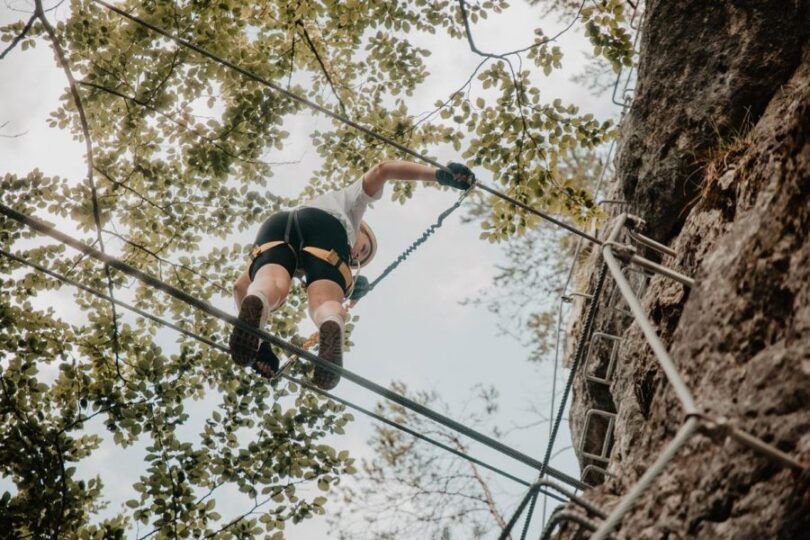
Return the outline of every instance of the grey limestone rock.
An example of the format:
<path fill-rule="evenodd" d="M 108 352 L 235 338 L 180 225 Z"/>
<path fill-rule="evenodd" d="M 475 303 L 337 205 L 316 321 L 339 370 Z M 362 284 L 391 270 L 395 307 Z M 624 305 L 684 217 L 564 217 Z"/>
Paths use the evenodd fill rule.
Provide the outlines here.
<path fill-rule="evenodd" d="M 702 410 L 732 419 L 741 428 L 797 458 L 810 463 L 810 75 L 810 2 L 726 2 L 652 1 L 647 4 L 637 95 L 624 124 L 617 162 L 621 190 L 632 206 L 631 211 L 645 220 L 648 234 L 668 243 L 679 254 L 665 263 L 697 279 L 693 291 L 658 275 L 650 280 L 641 301 Z M 799 475 L 737 443 L 698 435 L 692 438 L 624 518 L 617 538 L 781 539 L 810 538 L 810 474 Z M 582 436 L 585 410 L 600 406 L 617 414 L 609 471 L 616 475 L 585 494 L 608 511 L 649 466 L 684 421 L 682 409 L 636 323 L 610 309 L 604 296 L 596 325 L 623 337 L 619 364 L 609 388 L 596 391 L 581 376 L 575 385 L 571 419 L 575 442 Z M 593 274 L 601 262 L 594 256 Z"/>

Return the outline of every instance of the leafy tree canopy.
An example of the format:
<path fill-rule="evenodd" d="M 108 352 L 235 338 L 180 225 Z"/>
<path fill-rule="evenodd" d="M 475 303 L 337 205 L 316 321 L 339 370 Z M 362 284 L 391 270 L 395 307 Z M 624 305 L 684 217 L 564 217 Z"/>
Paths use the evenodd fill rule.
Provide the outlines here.
<path fill-rule="evenodd" d="M 114 313 L 109 303 L 82 292 L 72 292 L 77 322 L 66 322 L 42 301 L 58 291 L 58 283 L 2 256 L 0 263 L 3 293 L 0 305 L 0 454 L 0 470 L 15 486 L 0 498 L 2 521 L 18 537 L 117 537 L 138 526 L 143 535 L 159 537 L 250 537 L 265 532 L 282 538 L 284 525 L 323 512 L 324 496 L 299 496 L 296 486 L 313 483 L 325 492 L 354 469 L 352 457 L 321 442 L 328 433 L 339 433 L 351 418 L 339 405 L 285 382 L 273 386 L 232 366 L 227 356 L 182 336 L 168 349 L 154 343 L 159 329 L 151 322 Z M 67 20 L 51 24 L 46 6 L 37 0 L 38 15 L 0 28 L 4 56 L 47 45 L 55 51 L 55 69 L 64 68 L 77 82 L 52 112 L 49 124 L 88 144 L 89 175 L 85 179 L 49 177 L 36 169 L 23 177 L 7 174 L 0 181 L 2 203 L 52 221 L 73 223 L 89 242 L 117 239 L 117 256 L 207 302 L 229 298 L 229 284 L 241 269 L 245 246 L 225 240 L 230 234 L 255 228 L 270 212 L 348 182 L 380 159 L 401 157 L 395 151 L 337 121 L 310 136 L 321 162 L 295 198 L 273 195 L 274 155 L 283 155 L 290 125 L 305 113 L 302 106 L 87 0 L 72 0 Z M 419 35 L 440 34 L 454 40 L 469 40 L 459 3 L 448 1 L 282 1 L 196 0 L 175 2 L 126 0 L 119 7 L 412 148 L 431 153 L 449 144 L 472 166 L 489 171 L 495 183 L 518 200 L 582 218 L 592 204 L 586 190 L 565 181 L 557 163 L 572 148 L 593 148 L 612 135 L 612 127 L 560 100 L 547 101 L 541 91 L 543 76 L 560 67 L 564 52 L 540 30 L 526 49 L 509 54 L 481 54 L 481 64 L 453 94 L 441 97 L 434 110 L 418 115 L 408 109 L 408 98 L 429 81 Z M 100 290 L 108 287 L 143 309 L 168 318 L 214 341 L 224 342 L 228 327 L 56 245 L 46 244 L 13 222 L 0 221 L 1 246 Z M 140 445 L 146 450 L 143 475 L 133 487 L 137 495 L 110 518 L 98 518 L 106 505 L 104 478 L 79 478 L 75 465 L 90 459 L 106 436 L 122 447 Z M 597 53 L 617 66 L 630 61 L 622 2 L 607 0 L 580 10 L 575 28 L 589 35 Z M 482 215 L 483 237 L 500 241 L 531 228 L 535 220 L 492 200 Z M 275 333 L 294 340 L 303 311 L 301 298 L 291 298 L 272 323 Z M 226 486 L 240 490 L 255 506 L 233 519 L 217 514 L 216 501 Z M 466 4 L 472 32 L 477 20 L 497 15 L 508 5 L 503 0 Z M 180 430 L 203 399 L 212 407 L 193 436 Z M 402 202 L 412 195 L 412 184 L 396 186 L 392 196 Z"/>

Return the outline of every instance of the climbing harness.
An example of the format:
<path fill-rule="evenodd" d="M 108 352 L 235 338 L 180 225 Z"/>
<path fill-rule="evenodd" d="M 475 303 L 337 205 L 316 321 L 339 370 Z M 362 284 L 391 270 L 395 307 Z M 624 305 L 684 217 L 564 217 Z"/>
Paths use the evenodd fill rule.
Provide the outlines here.
<path fill-rule="evenodd" d="M 285 230 L 284 240 L 277 240 L 268 242 L 255 246 L 251 249 L 247 265 L 248 272 L 257 257 L 263 253 L 280 246 L 286 246 L 292 251 L 297 260 L 300 252 L 306 252 L 335 267 L 340 273 L 344 281 L 343 291 L 351 289 L 353 282 L 352 273 L 349 266 L 334 249 L 326 249 L 314 246 L 307 246 L 300 224 L 298 214 L 298 208 L 290 211 Z M 290 243 L 293 224 L 298 234 L 299 242 L 297 251 Z M 296 270 L 296 275 L 300 274 Z"/>
<path fill-rule="evenodd" d="M 371 283 L 365 276 L 359 275 L 360 266 L 353 260 L 356 265 L 354 278 L 348 267 L 332 249 L 328 251 L 320 248 L 303 247 L 302 250 L 308 252 L 337 267 L 348 284 L 347 291 L 345 296 L 349 301 L 347 309 L 352 307 L 370 292 L 386 277 L 403 262 L 422 244 L 442 226 L 445 219 L 461 206 L 463 201 L 475 184 L 474 176 L 468 189 L 464 190 L 454 204 L 442 212 L 438 217 L 436 222 L 430 226 Z M 293 221 L 298 226 L 297 218 L 292 218 L 297 213 L 293 211 L 288 219 L 288 227 L 283 241 L 272 241 L 254 247 L 251 251 L 248 270 L 253 260 L 262 253 L 278 246 L 285 245 L 295 252 L 289 242 L 289 223 Z M 259 374 L 274 381 L 291 365 L 297 361 L 298 356 L 292 356 L 289 362 L 277 370 L 271 370 L 274 374 L 268 378 L 263 368 L 255 364 L 254 367 Z M 302 347 L 308 351 L 318 341 L 319 332 L 316 331 L 309 336 Z M 257 359 L 257 364 L 266 362 Z M 302 237 L 299 228 L 299 237 Z"/>
<path fill-rule="evenodd" d="M 321 260 L 322 260 L 337 268 L 344 280 L 345 285 L 344 289 L 350 288 L 353 282 L 352 273 L 348 264 L 342 260 L 338 254 L 332 249 L 328 250 L 313 246 L 303 246 L 299 250 L 310 254 Z M 251 250 L 248 262 L 248 268 L 259 255 L 276 247 L 284 245 L 292 249 L 291 245 L 285 241 L 278 240 L 269 242 L 256 246 Z M 300 271 L 296 271 L 297 276 Z"/>

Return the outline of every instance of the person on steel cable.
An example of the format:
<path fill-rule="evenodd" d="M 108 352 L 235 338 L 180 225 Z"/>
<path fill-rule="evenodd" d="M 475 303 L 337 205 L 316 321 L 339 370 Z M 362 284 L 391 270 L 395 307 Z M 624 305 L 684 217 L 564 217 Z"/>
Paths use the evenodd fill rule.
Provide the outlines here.
<path fill-rule="evenodd" d="M 384 184 L 388 180 L 423 181 L 437 181 L 441 184 L 464 190 L 472 185 L 474 176 L 466 166 L 451 162 L 446 170 L 404 161 L 385 161 L 374 166 L 360 179 L 343 189 L 322 194 L 293 210 L 279 212 L 269 217 L 260 227 L 247 270 L 234 282 L 233 289 L 239 319 L 253 327 L 262 328 L 270 313 L 283 305 L 290 289 L 292 276 L 304 274 L 307 290 L 309 315 L 319 329 L 319 357 L 342 367 L 342 353 L 346 312 L 342 302 L 353 286 L 351 267 L 363 267 L 374 257 L 377 247 L 376 238 L 367 223 L 362 219 L 368 204 L 381 198 Z M 278 368 L 278 359 L 265 341 L 260 346 L 259 339 L 250 332 L 234 327 L 230 339 L 230 352 L 235 364 L 246 366 L 253 364 L 264 376 L 272 376 Z M 316 366 L 313 383 L 324 389 L 334 388 L 339 381 L 339 376 Z"/>

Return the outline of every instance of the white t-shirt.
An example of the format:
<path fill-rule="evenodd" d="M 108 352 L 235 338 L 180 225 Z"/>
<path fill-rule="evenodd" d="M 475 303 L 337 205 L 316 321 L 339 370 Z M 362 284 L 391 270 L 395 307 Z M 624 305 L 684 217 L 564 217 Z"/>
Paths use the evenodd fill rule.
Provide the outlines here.
<path fill-rule="evenodd" d="M 382 196 L 383 189 L 380 189 L 373 197 L 366 194 L 363 188 L 363 182 L 361 178 L 343 189 L 322 194 L 302 204 L 302 206 L 321 209 L 337 218 L 343 225 L 347 233 L 348 241 L 350 246 L 354 245 L 363 215 L 369 203 L 379 200 Z"/>

